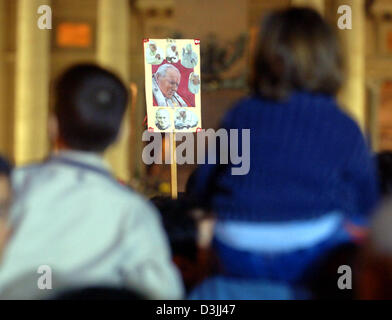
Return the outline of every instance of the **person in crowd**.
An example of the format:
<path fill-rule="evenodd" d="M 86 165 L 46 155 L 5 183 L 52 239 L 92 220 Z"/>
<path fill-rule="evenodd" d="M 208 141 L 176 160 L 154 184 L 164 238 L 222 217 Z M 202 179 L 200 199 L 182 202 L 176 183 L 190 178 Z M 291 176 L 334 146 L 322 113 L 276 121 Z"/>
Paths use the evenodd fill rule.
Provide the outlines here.
<path fill-rule="evenodd" d="M 308 8 L 291 8 L 271 13 L 264 21 L 258 41 L 251 80 L 252 94 L 239 101 L 224 117 L 222 127 L 228 130 L 238 129 L 241 144 L 241 128 L 250 129 L 250 172 L 245 175 L 232 175 L 230 169 L 239 165 L 233 163 L 223 164 L 206 164 L 199 167 L 193 181 L 193 196 L 208 200 L 209 206 L 218 217 L 214 233 L 214 246 L 222 266 L 220 273 L 228 281 L 237 281 L 241 284 L 242 292 L 248 299 L 256 279 L 262 282 L 253 292 L 253 299 L 263 298 L 262 280 L 286 285 L 290 289 L 307 284 L 313 273 L 318 270 L 311 267 L 330 252 L 340 246 L 355 240 L 355 227 L 367 226 L 369 216 L 379 199 L 379 191 L 375 164 L 360 128 L 338 105 L 335 97 L 343 82 L 343 63 L 338 41 L 332 29 L 316 11 Z M 248 283 L 250 288 L 248 292 L 244 283 Z M 226 293 L 223 298 L 231 299 Z M 282 292 L 283 299 L 288 296 Z"/>
<path fill-rule="evenodd" d="M 353 281 L 356 288 L 355 293 L 355 297 L 361 299 L 392 299 L 392 293 L 391 287 L 392 283 L 392 250 L 392 242 L 390 236 L 392 209 L 391 195 L 392 195 L 392 151 L 383 151 L 378 153 L 376 157 L 378 165 L 379 183 L 381 193 L 383 200 L 374 217 L 371 226 L 367 240 L 364 246 L 360 248 L 356 261 L 352 264 L 353 268 Z"/>
<path fill-rule="evenodd" d="M 358 275 L 358 268 L 356 268 L 357 260 L 362 247 L 362 245 L 354 242 L 347 242 L 333 249 L 310 267 L 316 270 L 316 272 L 310 270 L 312 277 L 308 282 L 308 289 L 312 299 L 352 300 L 356 298 L 357 292 L 357 287 L 354 283 L 356 278 Z M 345 285 L 349 285 L 349 288 L 343 290 L 338 284 L 340 283 Z M 341 269 L 343 265 L 345 269 Z M 346 269 L 347 266 L 351 269 Z"/>
<path fill-rule="evenodd" d="M 164 227 L 167 233 L 173 254 L 173 260 L 181 271 L 187 293 L 205 278 L 215 270 L 213 266 L 216 261 L 210 249 L 214 223 L 214 217 L 200 207 L 198 203 L 194 202 L 192 199 L 181 193 L 178 199 L 172 199 L 168 197 L 154 197 L 152 201 L 158 209 L 161 214 Z"/>
<path fill-rule="evenodd" d="M 380 184 L 380 188 L 381 194 L 385 197 L 392 195 L 392 152 L 390 151 L 383 151 L 377 154 L 378 170 Z"/>
<path fill-rule="evenodd" d="M 177 92 L 180 84 L 181 78 L 181 72 L 173 65 L 168 63 L 160 66 L 157 70 L 153 75 L 152 81 L 153 99 L 154 97 L 153 105 L 156 106 L 186 107 L 188 105 L 183 98 Z"/>
<path fill-rule="evenodd" d="M 49 278 L 58 276 L 63 282 L 80 286 L 103 285 L 129 288 L 153 299 L 175 299 L 183 297 L 183 287 L 179 273 L 172 262 L 169 245 L 157 210 L 140 195 L 117 182 L 103 156 L 106 149 L 115 142 L 121 132 L 120 127 L 126 110 L 128 95 L 126 88 L 116 75 L 98 66 L 90 64 L 80 64 L 67 69 L 58 79 L 55 90 L 54 112 L 50 120 L 50 135 L 59 150 L 43 162 L 14 170 L 12 180 L 15 196 L 11 212 L 11 221 L 14 231 L 5 251 L 0 271 L 0 293 L 19 277 L 32 271 L 35 275 L 31 284 L 25 282 L 26 286 L 37 286 L 37 281 L 51 282 Z M 56 290 L 54 282 L 51 289 Z"/>
<path fill-rule="evenodd" d="M 370 300 L 388 300 L 392 299 L 392 238 L 391 234 L 392 222 L 392 200 L 388 197 L 378 209 L 375 214 L 370 227 L 368 239 L 361 250 L 356 263 L 352 267 L 356 272 L 353 281 L 353 286 L 357 287 L 356 294 L 356 298 Z"/>
<path fill-rule="evenodd" d="M 53 300 L 73 300 L 77 301 L 96 300 L 127 300 L 136 301 L 147 300 L 144 296 L 139 293 L 126 288 L 119 288 L 104 286 L 93 286 L 91 287 L 76 288 L 63 291 L 50 298 Z"/>

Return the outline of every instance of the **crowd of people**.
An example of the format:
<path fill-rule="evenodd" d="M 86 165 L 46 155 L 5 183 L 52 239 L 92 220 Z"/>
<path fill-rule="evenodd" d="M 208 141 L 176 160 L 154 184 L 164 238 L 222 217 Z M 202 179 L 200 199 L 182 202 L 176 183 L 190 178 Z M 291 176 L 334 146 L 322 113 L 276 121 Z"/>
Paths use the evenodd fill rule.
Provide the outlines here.
<path fill-rule="evenodd" d="M 332 29 L 315 10 L 302 8 L 291 8 L 271 13 L 264 21 L 260 32 L 250 84 L 253 93 L 238 102 L 223 118 L 222 129 L 251 129 L 250 170 L 247 175 L 231 175 L 235 163 L 200 165 L 190 177 L 185 190 L 176 200 L 166 197 L 146 198 L 115 180 L 102 154 L 118 137 L 128 98 L 127 89 L 115 74 L 96 65 L 82 64 L 71 67 L 58 78 L 54 92 L 55 104 L 50 118 L 49 135 L 58 150 L 41 163 L 14 168 L 3 158 L 0 162 L 0 299 L 7 299 L 230 299 L 364 299 L 391 298 L 392 268 L 392 203 L 387 197 L 392 194 L 392 151 L 374 155 L 357 123 L 342 111 L 335 97 L 344 82 L 343 58 L 338 41 Z M 339 271 L 343 265 L 347 272 L 343 274 Z"/>

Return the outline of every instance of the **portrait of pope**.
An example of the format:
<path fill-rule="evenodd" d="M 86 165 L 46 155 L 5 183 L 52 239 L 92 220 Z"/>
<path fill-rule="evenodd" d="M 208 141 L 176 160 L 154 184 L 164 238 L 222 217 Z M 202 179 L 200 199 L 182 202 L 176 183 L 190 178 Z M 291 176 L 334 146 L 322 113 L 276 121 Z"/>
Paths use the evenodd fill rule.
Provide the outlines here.
<path fill-rule="evenodd" d="M 155 125 L 156 123 L 157 128 L 161 130 L 165 130 L 169 128 L 171 126 L 170 119 L 170 115 L 169 111 L 162 108 L 159 108 L 156 113 L 156 117 L 155 115 L 156 120 Z"/>
<path fill-rule="evenodd" d="M 184 107 L 191 105 L 185 102 L 185 98 L 180 96 L 178 92 L 177 92 L 180 84 L 181 78 L 181 74 L 179 70 L 172 64 L 167 63 L 161 65 L 153 75 L 152 78 L 152 84 L 153 98 L 154 106 Z"/>

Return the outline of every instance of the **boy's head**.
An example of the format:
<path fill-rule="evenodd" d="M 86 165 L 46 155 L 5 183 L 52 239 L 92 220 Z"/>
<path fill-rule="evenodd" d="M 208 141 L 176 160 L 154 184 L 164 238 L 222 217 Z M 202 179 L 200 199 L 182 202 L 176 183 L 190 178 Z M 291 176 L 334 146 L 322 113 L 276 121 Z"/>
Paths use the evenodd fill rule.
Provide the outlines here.
<path fill-rule="evenodd" d="M 102 152 L 111 144 L 116 140 L 126 108 L 128 99 L 127 89 L 116 75 L 100 67 L 90 64 L 81 64 L 72 67 L 65 71 L 59 78 L 56 84 L 55 91 L 55 105 L 54 112 L 57 124 L 56 136 L 67 148 L 77 150 L 95 152 Z"/>

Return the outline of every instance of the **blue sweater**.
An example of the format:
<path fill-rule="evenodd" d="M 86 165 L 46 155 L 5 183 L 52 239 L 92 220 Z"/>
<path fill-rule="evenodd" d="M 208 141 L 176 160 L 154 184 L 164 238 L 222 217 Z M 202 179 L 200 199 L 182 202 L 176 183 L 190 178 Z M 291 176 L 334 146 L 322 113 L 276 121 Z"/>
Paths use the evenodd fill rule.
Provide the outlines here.
<path fill-rule="evenodd" d="M 360 129 L 352 119 L 339 109 L 333 97 L 297 92 L 284 102 L 276 102 L 254 97 L 245 98 L 238 103 L 224 117 L 222 127 L 228 129 L 250 129 L 250 172 L 246 175 L 230 175 L 233 164 L 223 165 L 206 164 L 199 167 L 196 172 L 192 189 L 195 195 L 208 200 L 219 219 L 266 222 L 311 219 L 332 211 L 339 211 L 351 217 L 366 217 L 378 201 L 378 183 L 376 177 L 375 165 Z"/>

